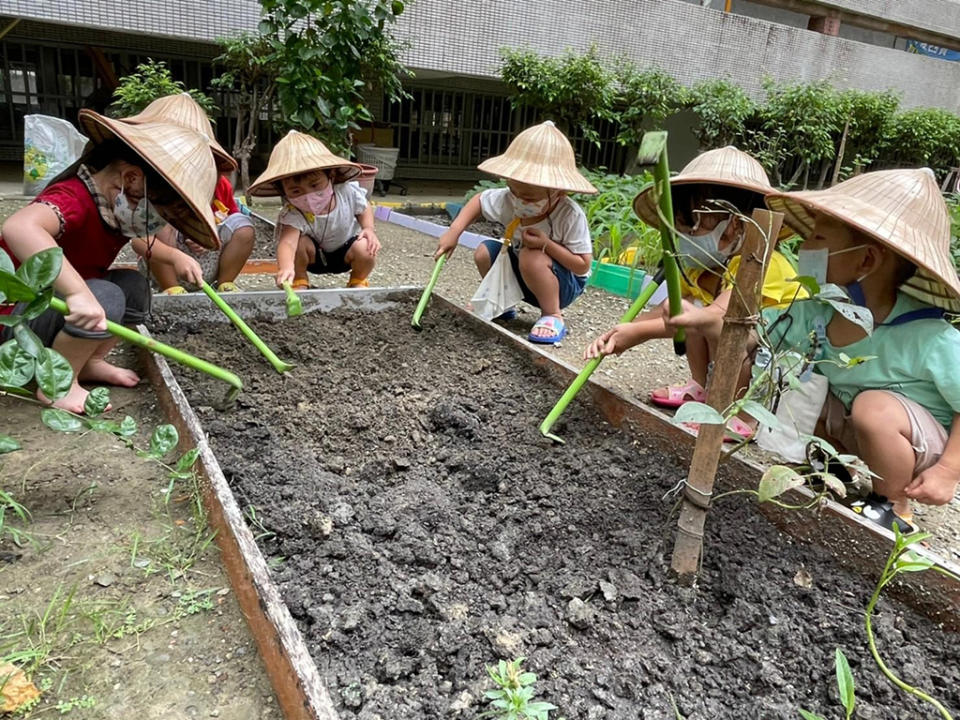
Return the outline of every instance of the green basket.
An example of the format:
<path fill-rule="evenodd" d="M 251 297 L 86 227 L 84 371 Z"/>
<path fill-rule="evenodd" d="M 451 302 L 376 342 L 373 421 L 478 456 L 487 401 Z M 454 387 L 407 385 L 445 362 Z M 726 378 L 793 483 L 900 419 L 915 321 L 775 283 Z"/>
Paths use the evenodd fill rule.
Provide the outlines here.
<path fill-rule="evenodd" d="M 588 285 L 600 288 L 612 294 L 631 299 L 635 299 L 642 290 L 646 273 L 643 269 L 593 261 L 591 274 Z"/>

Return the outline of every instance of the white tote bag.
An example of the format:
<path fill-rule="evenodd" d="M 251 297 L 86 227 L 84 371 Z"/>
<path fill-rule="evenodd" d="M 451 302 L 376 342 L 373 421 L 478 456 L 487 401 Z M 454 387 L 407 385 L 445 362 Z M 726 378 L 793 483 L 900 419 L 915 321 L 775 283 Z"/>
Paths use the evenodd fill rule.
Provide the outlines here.
<path fill-rule="evenodd" d="M 816 373 L 809 373 L 807 377 L 802 378 L 798 389 L 787 389 L 782 394 L 775 414 L 780 423 L 779 427 L 775 428 L 759 425 L 755 438 L 758 446 L 781 456 L 788 461 L 798 463 L 805 462 L 807 441 L 802 437 L 813 435 L 824 403 L 827 396 L 829 385 L 827 378 Z"/>
<path fill-rule="evenodd" d="M 524 297 L 508 256 L 509 249 L 505 246 L 500 251 L 490 270 L 481 282 L 471 301 L 471 305 L 474 313 L 484 319 L 489 320 L 498 316 L 508 309 L 514 306 Z"/>

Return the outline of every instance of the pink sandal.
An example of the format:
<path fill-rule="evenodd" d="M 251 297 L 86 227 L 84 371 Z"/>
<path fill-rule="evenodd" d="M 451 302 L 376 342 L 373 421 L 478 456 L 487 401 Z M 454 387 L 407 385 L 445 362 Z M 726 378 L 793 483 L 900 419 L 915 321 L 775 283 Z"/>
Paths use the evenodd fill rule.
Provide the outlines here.
<path fill-rule="evenodd" d="M 756 431 L 738 417 L 735 416 L 726 423 L 726 431 L 723 441 L 727 443 L 739 443 L 745 441 L 752 441 Z M 700 427 L 700 423 L 683 423 L 683 426 L 697 434 Z"/>
<path fill-rule="evenodd" d="M 701 402 L 706 402 L 706 394 L 704 388 L 696 381 L 691 379 L 685 384 L 671 385 L 654 390 L 650 395 L 651 402 L 657 406 L 675 409 L 690 401 Z"/>

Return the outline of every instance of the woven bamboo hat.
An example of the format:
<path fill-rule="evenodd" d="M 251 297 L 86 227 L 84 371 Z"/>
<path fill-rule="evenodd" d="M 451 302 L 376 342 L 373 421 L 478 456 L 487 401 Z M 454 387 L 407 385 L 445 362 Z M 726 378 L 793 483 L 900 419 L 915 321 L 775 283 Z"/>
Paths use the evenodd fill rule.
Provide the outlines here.
<path fill-rule="evenodd" d="M 160 122 L 173 124 L 190 129 L 206 137 L 215 158 L 218 171 L 227 172 L 237 170 L 238 164 L 217 141 L 212 123 L 204 110 L 187 92 L 166 96 L 156 99 L 137 115 L 121 119 L 125 122 L 136 124 Z"/>
<path fill-rule="evenodd" d="M 955 312 L 960 311 L 960 280 L 951 260 L 949 214 L 933 172 L 927 168 L 869 172 L 852 178 L 825 190 L 769 194 L 765 201 L 771 210 L 783 212 L 787 220 L 806 238 L 813 232 L 816 212 L 825 214 L 850 226 L 888 247 L 917 266 L 918 271 L 900 288 L 906 293 L 924 302 Z"/>
<path fill-rule="evenodd" d="M 594 194 L 598 190 L 578 171 L 573 147 L 565 136 L 550 120 L 522 131 L 512 142 L 504 153 L 486 160 L 478 166 L 479 170 L 508 179 L 540 187 L 570 192 Z"/>
<path fill-rule="evenodd" d="M 79 122 L 82 129 L 95 145 L 114 138 L 118 139 L 128 146 L 166 181 L 179 198 L 176 203 L 158 206 L 157 210 L 168 222 L 185 235 L 207 248 L 216 249 L 220 246 L 219 237 L 210 203 L 215 191 L 218 176 L 216 166 L 206 138 L 202 135 L 180 126 L 167 123 L 146 123 L 135 125 L 105 117 L 86 108 L 79 111 Z"/>
<path fill-rule="evenodd" d="M 757 194 L 757 205 L 759 206 L 764 196 L 774 191 L 765 171 L 758 161 L 748 154 L 732 146 L 728 146 L 704 152 L 696 157 L 670 180 L 671 187 L 687 185 L 713 185 L 750 191 Z M 634 209 L 639 218 L 652 227 L 660 227 L 660 222 L 656 208 L 652 183 L 634 198 Z"/>
<path fill-rule="evenodd" d="M 312 171 L 329 169 L 334 171 L 333 183 L 345 182 L 358 176 L 363 169 L 358 164 L 333 154 L 321 141 L 307 134 L 292 130 L 276 144 L 272 150 L 266 170 L 251 185 L 248 192 L 253 196 L 277 196 L 281 194 L 276 184 L 284 178 Z"/>

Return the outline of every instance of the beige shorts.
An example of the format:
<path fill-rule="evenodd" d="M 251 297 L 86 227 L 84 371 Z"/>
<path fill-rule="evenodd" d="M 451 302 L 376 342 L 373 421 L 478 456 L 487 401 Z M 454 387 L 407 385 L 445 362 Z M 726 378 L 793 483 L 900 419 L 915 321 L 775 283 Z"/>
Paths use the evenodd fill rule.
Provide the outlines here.
<path fill-rule="evenodd" d="M 936 463 L 944 450 L 948 436 L 947 431 L 928 410 L 914 401 L 898 393 L 890 391 L 882 391 L 894 397 L 901 404 L 909 419 L 911 430 L 911 444 L 915 453 L 914 477 Z M 847 452 L 859 456 L 859 449 L 852 422 L 843 404 L 833 393 L 828 393 L 821 415 L 827 434 L 838 441 Z"/>

